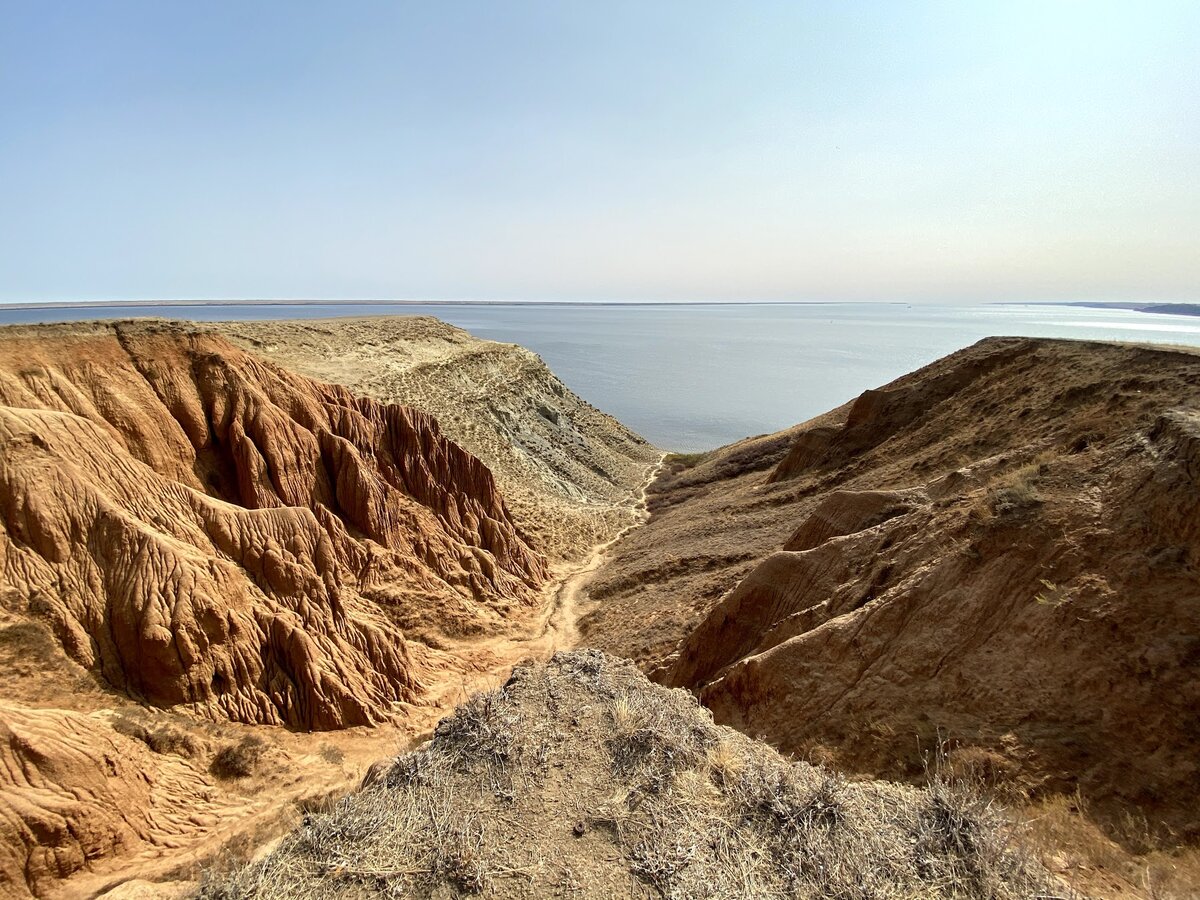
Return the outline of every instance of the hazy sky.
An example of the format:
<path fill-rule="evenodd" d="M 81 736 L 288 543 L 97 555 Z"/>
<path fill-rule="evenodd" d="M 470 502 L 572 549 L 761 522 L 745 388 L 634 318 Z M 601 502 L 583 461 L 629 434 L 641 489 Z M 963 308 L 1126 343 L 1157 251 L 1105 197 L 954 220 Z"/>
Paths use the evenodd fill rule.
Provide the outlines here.
<path fill-rule="evenodd" d="M 280 2 L 0 1 L 0 300 L 159 298 L 800 299 L 1006 300 L 1015 299 L 1200 299 L 1200 2 L 697 2 Z"/>

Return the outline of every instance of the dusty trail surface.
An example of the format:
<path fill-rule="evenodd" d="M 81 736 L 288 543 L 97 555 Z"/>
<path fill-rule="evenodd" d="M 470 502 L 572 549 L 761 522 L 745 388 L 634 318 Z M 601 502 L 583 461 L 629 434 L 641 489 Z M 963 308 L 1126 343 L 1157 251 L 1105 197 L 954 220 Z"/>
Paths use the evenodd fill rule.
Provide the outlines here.
<path fill-rule="evenodd" d="M 462 639 L 447 648 L 449 653 L 462 661 L 463 674 L 457 679 L 446 679 L 430 700 L 430 706 L 412 723 L 417 734 L 424 734 L 447 712 L 477 693 L 495 689 L 508 677 L 514 666 L 536 660 L 546 660 L 556 652 L 574 649 L 580 644 L 579 620 L 584 615 L 587 586 L 608 560 L 613 548 L 619 541 L 648 520 L 648 490 L 663 467 L 664 454 L 647 475 L 636 496 L 628 498 L 623 505 L 631 521 L 612 538 L 594 547 L 583 561 L 560 563 L 552 569 L 550 579 L 544 587 L 539 611 L 509 633 L 501 636 Z"/>
<path fill-rule="evenodd" d="M 628 534 L 645 523 L 650 516 L 647 506 L 648 490 L 663 467 L 664 454 L 651 470 L 636 496 L 626 504 L 633 515 L 633 521 L 610 539 L 596 546 L 585 560 L 578 564 L 567 564 L 564 571 L 554 574 L 546 589 L 541 624 L 536 634 L 523 637 L 498 639 L 492 648 L 503 661 L 502 666 L 510 666 L 526 657 L 547 658 L 556 651 L 574 649 L 580 642 L 579 620 L 584 613 L 580 600 L 591 580 L 608 560 L 613 547 Z"/>

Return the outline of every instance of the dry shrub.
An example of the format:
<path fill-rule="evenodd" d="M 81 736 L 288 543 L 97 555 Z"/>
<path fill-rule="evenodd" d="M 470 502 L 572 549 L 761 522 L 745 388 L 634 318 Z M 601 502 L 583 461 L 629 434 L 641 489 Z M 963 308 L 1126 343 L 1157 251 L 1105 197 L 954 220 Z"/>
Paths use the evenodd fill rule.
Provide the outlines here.
<path fill-rule="evenodd" d="M 1052 455 L 1044 452 L 1035 456 L 1030 462 L 1000 476 L 989 487 L 985 496 L 985 503 L 992 513 L 997 516 L 1016 513 L 1033 507 L 1041 503 L 1041 498 L 1037 489 L 1037 481 L 1049 472 Z"/>
<path fill-rule="evenodd" d="M 1011 759 L 992 749 L 975 745 L 962 745 L 948 749 L 945 755 L 944 777 L 953 783 L 971 785 L 981 793 L 1005 799 L 1011 803 L 1026 800 L 1026 792 L 1020 781 L 1020 766 Z"/>
<path fill-rule="evenodd" d="M 708 751 L 706 755 L 706 765 L 719 785 L 724 786 L 734 783 L 744 772 L 746 763 L 745 759 L 732 742 L 727 739 L 720 739 Z"/>
<path fill-rule="evenodd" d="M 451 750 L 459 761 L 468 765 L 479 760 L 502 765 L 512 756 L 521 724 L 520 716 L 502 702 L 503 698 L 500 693 L 477 694 L 455 710 L 453 714 L 438 724 L 435 735 L 447 749 Z"/>
<path fill-rule="evenodd" d="M 620 696 L 609 706 L 615 730 L 618 735 L 629 735 L 638 729 L 641 723 L 634 705 L 628 696 Z"/>
<path fill-rule="evenodd" d="M 586 896 L 648 893 L 667 898 L 829 898 L 871 900 L 930 897 L 1012 900 L 1038 895 L 1048 883 L 1044 872 L 1017 849 L 1004 820 L 992 805 L 962 788 L 940 783 L 926 790 L 881 782 L 849 782 L 822 768 L 790 762 L 768 747 L 721 726 L 687 693 L 650 684 L 633 665 L 589 650 L 557 655 L 547 664 L 517 670 L 502 690 L 474 698 L 440 724 L 430 744 L 396 760 L 387 775 L 321 813 L 313 813 L 267 857 L 225 877 L 209 879 L 200 895 L 208 900 L 461 896 L 477 893 L 500 897 L 547 896 L 566 884 Z M 495 791 L 496 773 L 502 772 L 508 794 Z"/>
<path fill-rule="evenodd" d="M 670 472 L 678 472 L 695 467 L 711 454 L 707 452 L 696 452 L 692 453 L 667 453 L 664 457 L 662 463 L 663 467 Z"/>
<path fill-rule="evenodd" d="M 1028 508 L 1037 504 L 1040 500 L 1035 485 L 1036 466 L 1025 466 L 1011 473 L 989 487 L 986 497 L 987 505 L 995 515 L 1002 515 Z"/>
<path fill-rule="evenodd" d="M 641 692 L 630 692 L 619 696 L 608 705 L 613 728 L 606 742 L 611 753 L 615 771 L 624 777 L 638 772 L 657 790 L 664 781 L 683 769 L 696 768 L 716 739 L 704 729 L 682 727 L 675 704 L 666 704 Z"/>
<path fill-rule="evenodd" d="M 267 748 L 266 743 L 257 735 L 250 735 L 243 738 L 238 743 L 226 745 L 214 757 L 210 765 L 210 772 L 218 778 L 233 779 L 249 777 L 255 773 Z"/>

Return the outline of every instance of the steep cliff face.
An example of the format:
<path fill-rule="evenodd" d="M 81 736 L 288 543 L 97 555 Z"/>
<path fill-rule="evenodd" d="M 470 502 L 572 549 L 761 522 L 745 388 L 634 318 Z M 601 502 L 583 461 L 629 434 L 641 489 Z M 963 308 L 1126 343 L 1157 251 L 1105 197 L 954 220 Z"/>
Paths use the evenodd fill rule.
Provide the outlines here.
<path fill-rule="evenodd" d="M 5 335 L 0 375 L 0 494 L 4 499 L 0 548 L 6 616 L 30 616 L 49 624 L 71 656 L 129 695 L 160 706 L 183 705 L 217 718 L 323 729 L 378 721 L 399 701 L 412 700 L 420 690 L 422 662 L 402 636 L 405 628 L 431 633 L 471 633 L 497 627 L 509 609 L 533 603 L 546 566 L 516 530 L 486 466 L 445 438 L 428 415 L 354 396 L 342 387 L 320 384 L 252 358 L 213 335 L 189 335 L 169 327 L 116 325 L 14 330 Z"/>
<path fill-rule="evenodd" d="M 932 365 L 791 432 L 736 445 L 659 481 L 651 523 L 625 541 L 591 591 L 598 607 L 585 625 L 585 639 L 609 648 L 658 646 L 641 660 L 662 682 L 694 689 L 719 719 L 797 754 L 814 754 L 853 771 L 916 778 L 924 773 L 924 754 L 946 740 L 959 758 L 988 761 L 989 772 L 1033 791 L 1079 789 L 1100 808 L 1133 808 L 1176 834 L 1200 834 L 1193 798 L 1200 791 L 1199 734 L 1195 712 L 1200 699 L 1200 473 L 1197 457 L 1200 356 L 1183 350 L 994 338 Z M 666 566 L 665 547 L 688 565 Z"/>
<path fill-rule="evenodd" d="M 355 319 L 196 323 L 189 328 L 215 330 L 243 348 L 310 377 L 347 386 L 355 392 L 386 402 L 400 403 L 433 415 L 447 436 L 485 462 L 494 475 L 515 520 L 537 549 L 553 561 L 578 559 L 636 520 L 636 497 L 660 453 L 637 434 L 577 396 L 552 373 L 537 355 L 522 347 L 480 339 L 460 329 L 428 317 L 390 316 Z"/>

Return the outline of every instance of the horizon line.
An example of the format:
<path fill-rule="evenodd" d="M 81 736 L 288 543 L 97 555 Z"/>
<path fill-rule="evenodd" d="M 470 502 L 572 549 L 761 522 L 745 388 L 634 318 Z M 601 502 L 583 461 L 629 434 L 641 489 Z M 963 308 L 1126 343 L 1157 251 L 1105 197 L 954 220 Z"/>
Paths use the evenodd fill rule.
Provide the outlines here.
<path fill-rule="evenodd" d="M 915 305 L 948 306 L 974 305 L 983 306 L 1078 306 L 1132 308 L 1147 306 L 1182 306 L 1200 303 L 1200 297 L 1196 300 L 1024 300 L 959 302 L 889 299 L 867 300 L 825 300 L 799 299 L 777 300 L 540 300 L 450 299 L 384 299 L 257 298 L 216 299 L 169 298 L 163 299 L 79 300 L 0 301 L 0 309 L 26 310 L 118 307 L 261 306 L 344 306 L 367 305 L 430 306 L 693 306 L 750 305 L 854 305 L 859 304 L 911 306 Z"/>

